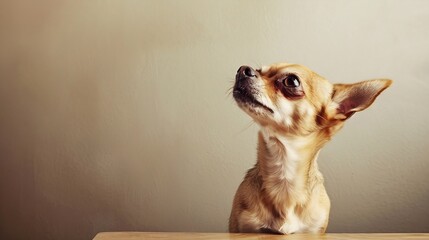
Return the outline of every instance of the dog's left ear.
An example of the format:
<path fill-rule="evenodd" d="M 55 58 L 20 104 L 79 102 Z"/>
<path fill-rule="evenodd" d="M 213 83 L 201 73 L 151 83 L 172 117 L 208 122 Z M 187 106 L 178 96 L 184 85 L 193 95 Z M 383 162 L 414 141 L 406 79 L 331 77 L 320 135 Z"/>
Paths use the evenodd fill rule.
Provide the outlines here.
<path fill-rule="evenodd" d="M 334 90 L 332 100 L 334 103 L 338 104 L 334 118 L 338 120 L 343 120 L 347 119 L 352 116 L 356 112 L 361 111 L 369 107 L 380 93 L 392 84 L 392 80 L 386 79 L 377 79 L 375 80 L 370 80 L 356 83 L 352 84 L 334 84 Z"/>

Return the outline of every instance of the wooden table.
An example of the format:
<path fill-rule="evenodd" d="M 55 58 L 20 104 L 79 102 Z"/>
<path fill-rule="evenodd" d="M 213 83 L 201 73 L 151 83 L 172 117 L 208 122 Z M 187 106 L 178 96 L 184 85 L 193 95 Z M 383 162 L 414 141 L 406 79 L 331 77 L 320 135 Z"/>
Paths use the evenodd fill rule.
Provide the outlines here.
<path fill-rule="evenodd" d="M 429 233 L 386 233 L 364 234 L 350 234 L 330 233 L 322 235 L 312 234 L 273 235 L 265 234 L 240 234 L 218 233 L 178 233 L 170 232 L 172 233 L 160 232 L 104 232 L 97 234 L 93 240 L 125 240 L 158 239 L 175 240 L 205 240 L 211 239 L 215 240 L 236 239 L 270 240 L 323 240 L 346 240 L 365 239 L 386 240 L 409 239 L 429 239 Z"/>

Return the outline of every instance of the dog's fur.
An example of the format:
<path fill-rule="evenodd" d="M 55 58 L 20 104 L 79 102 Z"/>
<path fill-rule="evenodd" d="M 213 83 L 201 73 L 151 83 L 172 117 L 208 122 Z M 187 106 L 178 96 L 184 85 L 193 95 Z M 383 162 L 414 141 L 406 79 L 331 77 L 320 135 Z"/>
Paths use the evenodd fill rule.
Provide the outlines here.
<path fill-rule="evenodd" d="M 306 67 L 300 65 L 281 63 L 255 70 L 243 65 L 237 72 L 233 95 L 238 105 L 259 124 L 261 128 L 258 138 L 258 147 L 257 162 L 253 168 L 248 171 L 243 181 L 236 192 L 230 217 L 229 232 L 265 232 L 287 234 L 304 232 L 315 233 L 324 233 L 328 225 L 330 202 L 323 183 L 323 175 L 318 171 L 317 158 L 320 150 L 323 146 L 343 125 L 345 121 L 356 112 L 361 111 L 370 106 L 378 95 L 385 89 L 390 86 L 392 81 L 387 79 L 379 79 L 360 82 L 352 84 L 332 84 Z M 299 86 L 297 86 L 295 79 L 299 81 Z"/>

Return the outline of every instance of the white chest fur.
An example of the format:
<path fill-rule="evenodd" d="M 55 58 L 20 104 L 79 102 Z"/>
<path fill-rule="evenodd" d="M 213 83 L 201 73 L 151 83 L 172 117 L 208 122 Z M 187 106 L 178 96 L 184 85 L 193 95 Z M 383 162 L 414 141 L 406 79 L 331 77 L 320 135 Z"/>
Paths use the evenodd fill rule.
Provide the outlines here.
<path fill-rule="evenodd" d="M 307 231 L 307 227 L 305 223 L 296 215 L 292 209 L 289 209 L 287 212 L 287 218 L 280 230 L 282 232 L 286 234 L 297 233 L 305 232 Z"/>
<path fill-rule="evenodd" d="M 323 226 L 327 218 L 327 214 L 325 210 L 314 208 L 313 213 L 305 218 L 298 216 L 292 209 L 288 209 L 287 214 L 287 219 L 281 227 L 279 231 L 286 234 L 299 233 L 318 233 Z"/>

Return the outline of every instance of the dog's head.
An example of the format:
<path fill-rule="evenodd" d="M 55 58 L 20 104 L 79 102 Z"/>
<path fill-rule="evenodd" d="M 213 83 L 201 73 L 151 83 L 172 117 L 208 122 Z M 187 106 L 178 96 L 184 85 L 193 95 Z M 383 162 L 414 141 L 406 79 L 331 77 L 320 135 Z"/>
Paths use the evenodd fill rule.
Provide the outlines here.
<path fill-rule="evenodd" d="M 233 95 L 239 106 L 257 122 L 263 126 L 271 126 L 286 134 L 302 136 L 316 131 L 325 130 L 331 136 L 343 125 L 344 121 L 357 112 L 368 108 L 382 91 L 391 85 L 392 80 L 382 79 L 371 80 L 350 84 L 332 84 L 311 70 L 301 65 L 282 63 L 264 67 L 256 70 L 248 66 L 243 66 L 238 69 L 233 91 Z"/>

